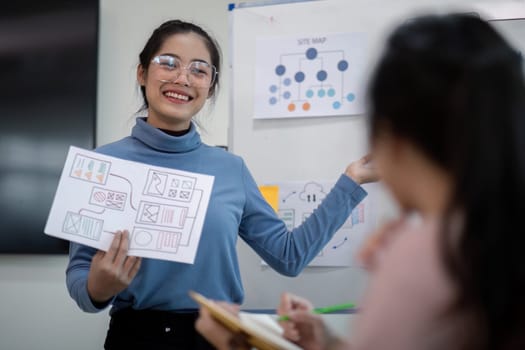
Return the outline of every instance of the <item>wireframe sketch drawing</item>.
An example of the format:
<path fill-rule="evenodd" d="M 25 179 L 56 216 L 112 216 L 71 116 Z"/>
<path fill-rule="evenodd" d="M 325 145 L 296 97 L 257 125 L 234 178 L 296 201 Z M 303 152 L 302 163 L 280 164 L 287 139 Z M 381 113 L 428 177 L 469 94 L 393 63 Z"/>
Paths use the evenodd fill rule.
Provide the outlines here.
<path fill-rule="evenodd" d="M 194 261 L 213 184 L 213 176 L 199 174 L 152 166 L 111 157 L 75 147 L 71 147 L 67 157 L 45 230 L 46 234 L 105 250 L 108 248 L 115 232 L 122 229 L 128 229 L 131 235 L 130 244 L 130 254 L 140 256 L 190 263 Z"/>

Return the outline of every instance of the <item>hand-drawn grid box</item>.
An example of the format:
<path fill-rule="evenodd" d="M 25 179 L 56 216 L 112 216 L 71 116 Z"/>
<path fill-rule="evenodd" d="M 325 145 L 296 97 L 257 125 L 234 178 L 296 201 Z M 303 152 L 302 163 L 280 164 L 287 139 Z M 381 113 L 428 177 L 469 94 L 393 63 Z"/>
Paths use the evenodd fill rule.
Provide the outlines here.
<path fill-rule="evenodd" d="M 105 185 L 110 171 L 111 166 L 111 162 L 98 159 L 94 158 L 81 154 L 76 154 L 74 159 L 70 173 L 70 177 L 93 183 Z"/>
<path fill-rule="evenodd" d="M 95 186 L 93 187 L 89 202 L 91 204 L 109 209 L 124 211 L 125 205 L 127 198 L 127 193 L 111 190 Z"/>
<path fill-rule="evenodd" d="M 176 174 L 156 171 L 151 169 L 148 173 L 148 178 L 143 193 L 144 195 L 158 197 L 171 200 L 189 202 L 191 201 L 197 180 L 197 178 Z"/>
<path fill-rule="evenodd" d="M 103 225 L 103 221 L 99 219 L 91 217 L 68 211 L 65 218 L 63 225 L 62 231 L 66 233 L 97 241 L 99 241 L 101 236 Z"/>
<path fill-rule="evenodd" d="M 182 234 L 179 232 L 175 232 L 142 227 L 134 227 L 131 237 L 130 251 L 137 250 L 143 250 L 156 251 L 168 253 L 177 253 Z"/>
<path fill-rule="evenodd" d="M 160 226 L 182 229 L 185 225 L 188 208 L 179 206 L 155 203 L 141 201 L 137 213 L 136 222 L 140 224 L 144 224 Z"/>

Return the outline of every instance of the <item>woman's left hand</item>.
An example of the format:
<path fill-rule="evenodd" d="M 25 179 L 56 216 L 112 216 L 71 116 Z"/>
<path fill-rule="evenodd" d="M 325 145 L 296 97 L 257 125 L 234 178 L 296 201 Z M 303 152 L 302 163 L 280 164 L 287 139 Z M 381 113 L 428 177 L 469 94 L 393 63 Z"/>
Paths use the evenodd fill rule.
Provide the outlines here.
<path fill-rule="evenodd" d="M 217 349 L 222 350 L 230 350 L 235 349 L 246 350 L 251 348 L 242 335 L 234 333 L 222 325 L 214 319 L 209 311 L 206 307 L 201 307 L 199 313 L 199 317 L 196 322 L 195 326 L 198 332 L 202 334 L 204 338 Z M 217 302 L 218 305 L 235 315 L 237 315 L 239 311 L 239 307 L 238 305 L 221 302 Z"/>
<path fill-rule="evenodd" d="M 358 160 L 353 162 L 346 167 L 345 174 L 357 183 L 362 184 L 378 181 L 380 179 L 376 169 L 372 163 L 372 158 L 369 153 Z"/>

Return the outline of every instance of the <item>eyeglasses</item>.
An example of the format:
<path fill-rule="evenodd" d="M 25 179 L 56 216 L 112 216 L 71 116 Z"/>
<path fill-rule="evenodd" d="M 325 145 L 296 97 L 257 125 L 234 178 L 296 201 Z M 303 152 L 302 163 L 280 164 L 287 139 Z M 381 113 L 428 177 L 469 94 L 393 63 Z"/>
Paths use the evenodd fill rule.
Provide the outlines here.
<path fill-rule="evenodd" d="M 184 69 L 186 72 L 186 76 L 190 86 L 200 88 L 208 88 L 213 86 L 217 73 L 216 67 L 203 61 L 194 61 L 184 67 L 181 61 L 176 57 L 168 55 L 160 55 L 153 58 L 151 62 L 155 64 L 159 69 L 158 73 L 160 81 L 167 82 L 175 82 L 179 77 Z"/>

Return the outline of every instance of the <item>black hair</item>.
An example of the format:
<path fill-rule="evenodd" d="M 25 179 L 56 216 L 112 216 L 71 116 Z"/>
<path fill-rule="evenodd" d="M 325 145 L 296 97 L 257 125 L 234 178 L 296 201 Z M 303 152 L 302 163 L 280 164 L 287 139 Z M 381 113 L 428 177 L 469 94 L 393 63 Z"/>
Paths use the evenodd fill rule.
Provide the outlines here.
<path fill-rule="evenodd" d="M 215 97 L 219 87 L 219 76 L 221 69 L 221 55 L 220 48 L 215 39 L 210 36 L 207 32 L 198 25 L 180 20 L 170 20 L 163 23 L 157 28 L 154 30 L 143 49 L 139 55 L 139 62 L 143 69 L 147 70 L 154 56 L 162 46 L 166 39 L 175 34 L 179 34 L 194 33 L 200 36 L 203 40 L 209 52 L 211 60 L 211 64 L 216 67 L 217 73 L 212 86 L 209 89 L 208 93 L 210 97 Z M 140 87 L 144 102 L 144 107 L 148 108 L 148 103 L 146 95 L 145 86 Z"/>
<path fill-rule="evenodd" d="M 372 140 L 385 129 L 410 141 L 432 161 L 450 174 L 453 184 L 453 194 L 448 206 L 440 246 L 442 261 L 460 293 L 448 312 L 467 322 L 462 337 L 463 349 L 525 349 L 525 232 L 523 221 L 525 214 L 525 89 L 521 55 L 488 23 L 477 16 L 466 14 L 447 14 L 417 17 L 399 26 L 390 36 L 369 84 L 370 121 Z M 452 216 L 460 212 L 462 219 L 461 233 L 453 229 Z"/>

